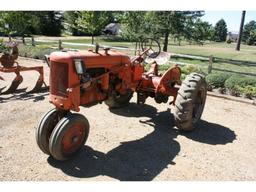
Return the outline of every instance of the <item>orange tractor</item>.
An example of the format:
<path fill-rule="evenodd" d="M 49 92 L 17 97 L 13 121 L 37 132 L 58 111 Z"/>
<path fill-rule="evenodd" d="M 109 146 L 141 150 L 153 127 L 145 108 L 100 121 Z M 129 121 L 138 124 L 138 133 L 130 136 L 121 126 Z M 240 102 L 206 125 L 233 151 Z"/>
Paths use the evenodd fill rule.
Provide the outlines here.
<path fill-rule="evenodd" d="M 97 45 L 95 50 L 81 51 L 70 51 L 54 52 L 47 58 L 50 66 L 50 102 L 56 107 L 47 112 L 40 120 L 36 129 L 36 140 L 39 147 L 42 151 L 58 160 L 64 160 L 68 159 L 78 152 L 85 143 L 88 137 L 89 131 L 89 122 L 83 115 L 76 113 L 72 113 L 71 111 L 79 112 L 80 106 L 88 107 L 103 102 L 111 108 L 118 108 L 128 105 L 130 100 L 135 92 L 137 93 L 137 103 L 141 105 L 145 103 L 147 97 L 153 97 L 157 103 L 167 103 L 170 96 L 172 97 L 170 104 L 175 105 L 174 115 L 176 125 L 179 129 L 188 131 L 194 129 L 195 125 L 201 117 L 203 111 L 206 98 L 206 83 L 204 77 L 200 74 L 194 73 L 187 76 L 185 81 L 181 82 L 181 69 L 177 66 L 171 67 L 162 75 L 158 73 L 158 65 L 156 60 L 152 62 L 150 70 L 146 72 L 143 64 L 146 57 L 151 58 L 156 58 L 160 53 L 160 46 L 158 42 L 152 39 L 146 39 L 142 44 L 142 51 L 135 58 L 131 59 L 125 54 L 109 48 L 100 49 Z"/>

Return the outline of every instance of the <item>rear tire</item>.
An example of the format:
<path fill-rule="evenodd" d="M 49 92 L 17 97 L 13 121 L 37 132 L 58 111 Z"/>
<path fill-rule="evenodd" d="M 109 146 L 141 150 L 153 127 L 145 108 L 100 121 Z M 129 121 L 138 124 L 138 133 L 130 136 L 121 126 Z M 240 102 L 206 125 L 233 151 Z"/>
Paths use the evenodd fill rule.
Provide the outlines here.
<path fill-rule="evenodd" d="M 196 124 L 201 117 L 204 107 L 206 99 L 207 89 L 207 84 L 203 75 L 195 73 L 191 73 L 193 74 L 188 75 L 184 81 L 183 82 L 178 92 L 177 98 L 175 104 L 174 117 L 176 126 L 181 130 L 187 131 L 191 131 L 194 130 Z"/>
<path fill-rule="evenodd" d="M 85 143 L 88 137 L 89 133 L 89 123 L 88 121 L 83 115 L 79 114 L 69 114 L 67 115 L 61 119 L 55 127 L 52 133 L 50 138 L 49 145 L 50 154 L 56 159 L 62 161 L 66 160 L 70 158 L 78 152 Z"/>
<path fill-rule="evenodd" d="M 133 95 L 133 91 L 129 89 L 125 94 L 119 94 L 116 92 L 114 92 L 111 96 L 110 95 L 106 101 L 105 99 L 105 104 L 109 106 L 109 108 L 119 108 L 124 107 L 128 105 L 129 105 L 129 103 Z"/>

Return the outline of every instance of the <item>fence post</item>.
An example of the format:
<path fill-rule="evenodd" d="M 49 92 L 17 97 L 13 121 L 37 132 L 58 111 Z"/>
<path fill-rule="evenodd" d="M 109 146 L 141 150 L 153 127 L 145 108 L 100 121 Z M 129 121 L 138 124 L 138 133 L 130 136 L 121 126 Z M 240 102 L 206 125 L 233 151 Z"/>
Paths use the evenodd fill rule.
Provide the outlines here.
<path fill-rule="evenodd" d="M 136 57 L 137 54 L 137 46 L 138 42 L 136 40 L 135 48 L 135 52 L 134 53 Z"/>
<path fill-rule="evenodd" d="M 58 45 L 59 50 L 62 50 L 63 49 L 62 45 L 62 41 L 60 39 Z"/>
<path fill-rule="evenodd" d="M 31 37 L 32 45 L 33 46 L 35 46 L 35 42 L 34 37 Z"/>
<path fill-rule="evenodd" d="M 25 45 L 26 44 L 24 36 L 22 38 L 22 43 Z"/>
<path fill-rule="evenodd" d="M 212 68 L 213 60 L 214 59 L 212 55 L 210 55 L 209 58 L 208 73 L 211 73 L 212 72 Z"/>

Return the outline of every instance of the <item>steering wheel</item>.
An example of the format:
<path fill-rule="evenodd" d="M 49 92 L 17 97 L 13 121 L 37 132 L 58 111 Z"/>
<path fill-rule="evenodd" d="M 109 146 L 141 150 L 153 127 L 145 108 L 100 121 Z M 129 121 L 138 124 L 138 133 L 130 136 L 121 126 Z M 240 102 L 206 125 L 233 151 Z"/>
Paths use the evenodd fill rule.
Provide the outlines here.
<path fill-rule="evenodd" d="M 161 51 L 161 47 L 158 41 L 152 38 L 147 38 L 141 41 L 141 46 L 143 51 L 149 49 L 145 54 L 150 58 L 155 58 L 159 55 Z"/>

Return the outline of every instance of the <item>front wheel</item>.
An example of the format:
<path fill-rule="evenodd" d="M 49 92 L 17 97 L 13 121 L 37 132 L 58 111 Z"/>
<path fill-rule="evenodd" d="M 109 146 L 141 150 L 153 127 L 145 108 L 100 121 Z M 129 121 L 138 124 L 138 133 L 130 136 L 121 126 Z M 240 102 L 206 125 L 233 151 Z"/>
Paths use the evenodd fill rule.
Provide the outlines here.
<path fill-rule="evenodd" d="M 85 143 L 88 137 L 89 133 L 89 123 L 88 121 L 83 115 L 79 114 L 69 114 L 67 115 L 61 119 L 55 127 L 52 133 L 50 138 L 49 145 L 50 154 L 56 159 L 62 161 L 66 160 L 70 158 L 78 152 Z"/>
<path fill-rule="evenodd" d="M 43 115 L 38 124 L 36 128 L 36 141 L 38 146 L 41 150 L 43 152 L 49 155 L 50 155 L 49 148 L 49 139 L 53 129 L 58 122 L 58 112 L 55 108 L 53 109 L 52 109 Z"/>
<path fill-rule="evenodd" d="M 182 84 L 178 92 L 177 98 L 175 104 L 174 117 L 176 126 L 181 130 L 188 131 L 190 131 L 194 129 L 196 124 L 201 117 L 204 107 L 206 99 L 207 89 L 207 85 L 205 79 L 201 74 L 193 73 L 189 75 L 188 75 L 185 80 Z"/>

